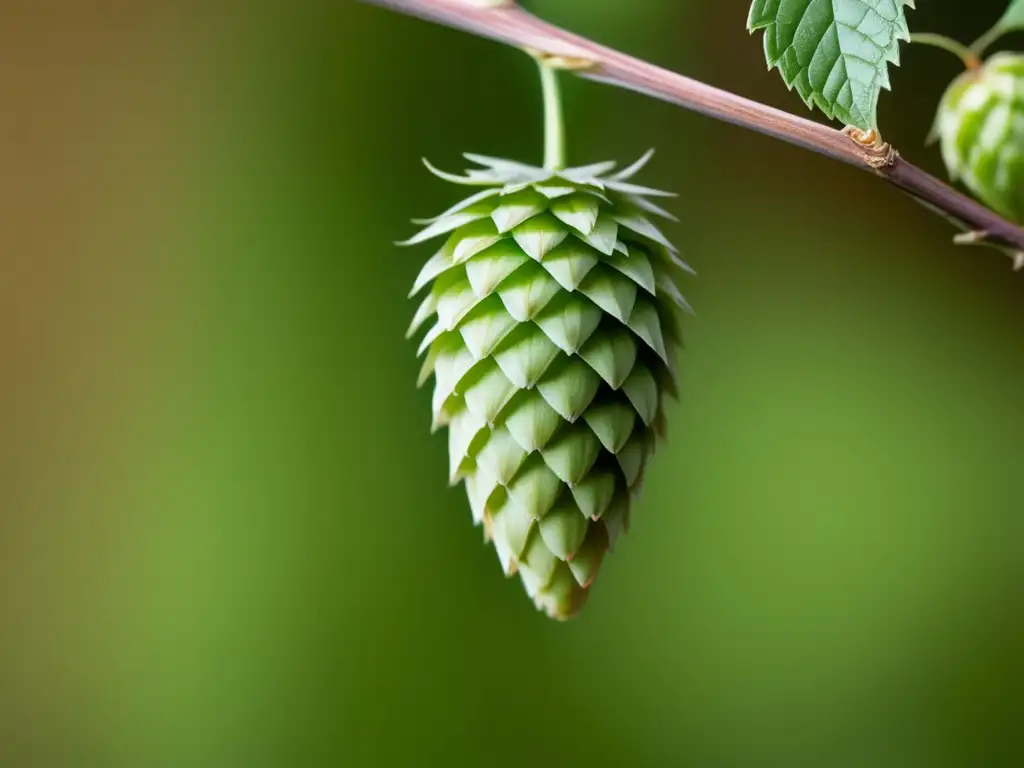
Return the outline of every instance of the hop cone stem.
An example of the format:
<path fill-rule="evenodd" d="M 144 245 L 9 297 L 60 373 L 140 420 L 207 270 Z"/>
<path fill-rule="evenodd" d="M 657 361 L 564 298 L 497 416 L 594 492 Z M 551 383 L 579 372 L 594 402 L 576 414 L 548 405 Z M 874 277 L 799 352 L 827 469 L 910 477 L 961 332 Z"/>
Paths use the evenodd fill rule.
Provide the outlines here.
<path fill-rule="evenodd" d="M 549 170 L 555 171 L 563 169 L 566 163 L 566 154 L 564 120 L 560 88 L 557 70 L 546 63 L 542 57 L 536 57 L 541 79 L 544 109 L 545 138 L 544 167 Z"/>

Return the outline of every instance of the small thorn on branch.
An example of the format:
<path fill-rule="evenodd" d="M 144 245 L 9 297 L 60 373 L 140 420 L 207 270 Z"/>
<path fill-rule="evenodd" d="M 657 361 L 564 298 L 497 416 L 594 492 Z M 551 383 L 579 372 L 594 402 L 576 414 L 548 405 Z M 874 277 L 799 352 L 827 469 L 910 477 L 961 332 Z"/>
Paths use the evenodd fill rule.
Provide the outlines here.
<path fill-rule="evenodd" d="M 971 231 L 969 232 L 961 233 L 954 236 L 954 242 L 959 245 L 984 245 L 989 243 L 990 237 L 988 231 Z"/>
<path fill-rule="evenodd" d="M 978 230 L 961 233 L 954 237 L 954 243 L 958 245 L 975 246 L 985 246 L 995 248 L 1007 254 L 1013 262 L 1014 271 L 1024 270 L 1024 251 L 1011 249 L 999 244 L 988 231 Z"/>

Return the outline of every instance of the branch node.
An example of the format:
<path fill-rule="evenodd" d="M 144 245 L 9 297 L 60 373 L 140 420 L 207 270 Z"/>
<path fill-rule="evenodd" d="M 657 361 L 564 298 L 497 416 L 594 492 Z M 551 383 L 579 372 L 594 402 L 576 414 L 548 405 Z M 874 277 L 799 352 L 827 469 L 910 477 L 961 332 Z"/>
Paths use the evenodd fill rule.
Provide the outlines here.
<path fill-rule="evenodd" d="M 585 57 L 566 56 L 553 54 L 527 47 L 522 49 L 545 66 L 551 69 L 578 72 L 594 71 L 600 67 L 599 62 Z"/>
<path fill-rule="evenodd" d="M 846 135 L 864 151 L 864 162 L 870 167 L 876 170 L 880 170 L 894 165 L 899 154 L 889 143 L 884 141 L 878 131 L 874 130 L 864 131 L 852 126 L 846 126 L 842 132 Z"/>

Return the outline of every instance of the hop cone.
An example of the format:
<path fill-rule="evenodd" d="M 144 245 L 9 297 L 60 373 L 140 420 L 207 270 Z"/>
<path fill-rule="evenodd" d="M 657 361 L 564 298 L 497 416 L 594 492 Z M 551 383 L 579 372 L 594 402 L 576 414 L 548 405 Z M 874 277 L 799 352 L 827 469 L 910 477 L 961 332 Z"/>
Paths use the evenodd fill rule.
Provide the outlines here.
<path fill-rule="evenodd" d="M 981 68 L 969 70 L 952 83 L 942 99 L 932 136 L 940 140 L 943 158 L 952 179 L 961 181 L 992 209 L 1017 222 L 1024 222 L 1024 56 L 1004 53 L 993 56 Z"/>
<path fill-rule="evenodd" d="M 629 525 L 632 499 L 637 495 L 657 435 L 663 435 L 665 397 L 676 395 L 674 353 L 681 342 L 677 308 L 688 308 L 673 279 L 674 268 L 688 268 L 649 217 L 673 218 L 647 198 L 671 195 L 629 183 L 651 154 L 613 176 L 614 163 L 603 163 L 555 172 L 504 160 L 465 155 L 480 167 L 459 178 L 427 166 L 442 179 L 482 189 L 433 219 L 417 222 L 427 227 L 402 245 L 414 245 L 445 236 L 445 242 L 420 272 L 411 296 L 431 286 L 409 329 L 410 336 L 432 320 L 418 353 L 425 356 L 419 385 L 434 377 L 433 428 L 448 427 L 451 485 L 464 482 L 473 518 L 493 543 L 506 576 L 517 573 L 537 608 L 560 620 L 574 616 L 583 605 L 605 555 Z"/>

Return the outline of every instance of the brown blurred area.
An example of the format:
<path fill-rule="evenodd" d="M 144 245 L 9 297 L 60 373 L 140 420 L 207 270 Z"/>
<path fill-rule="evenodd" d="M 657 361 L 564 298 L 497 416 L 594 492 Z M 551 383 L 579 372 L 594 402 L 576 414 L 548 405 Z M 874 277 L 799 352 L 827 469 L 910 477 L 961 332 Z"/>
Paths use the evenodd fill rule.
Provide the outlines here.
<path fill-rule="evenodd" d="M 5 3 L 0 31 L 0 233 L 0 419 L 4 433 L 0 443 L 0 627 L 0 728 L 1 754 L 19 755 L 28 766 L 35 749 L 76 743 L 53 730 L 61 725 L 97 734 L 96 681 L 111 678 L 89 646 L 116 631 L 110 597 L 127 574 L 121 566 L 131 542 L 132 487 L 122 461 L 140 449 L 156 427 L 158 382 L 176 354 L 187 354 L 191 300 L 175 252 L 176 220 L 187 205 L 184 170 L 195 158 L 190 126 L 197 94 L 189 68 L 197 30 L 188 3 L 105 2 Z"/>

